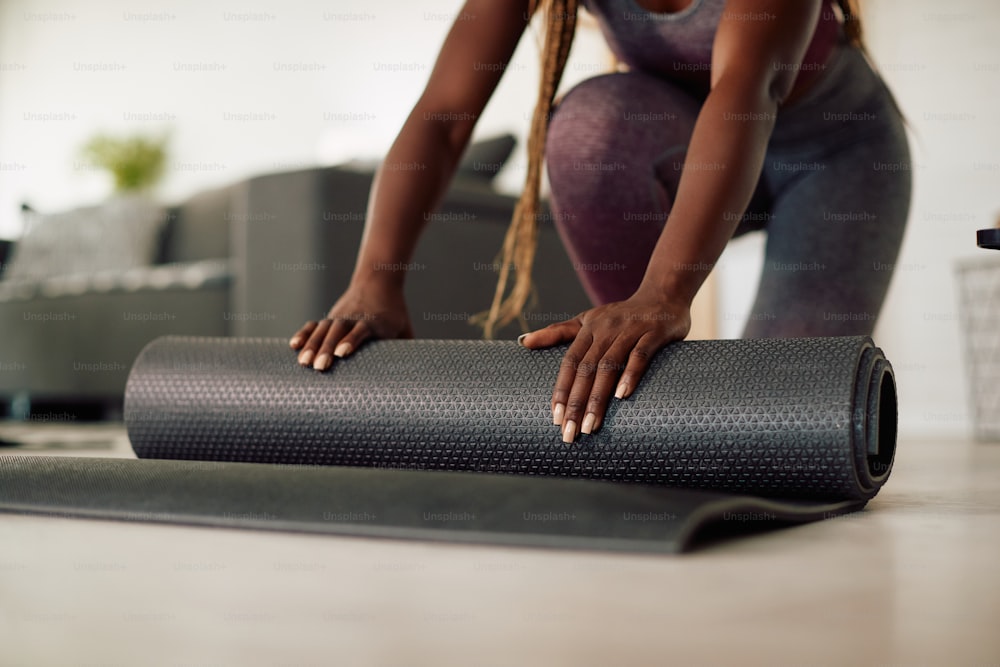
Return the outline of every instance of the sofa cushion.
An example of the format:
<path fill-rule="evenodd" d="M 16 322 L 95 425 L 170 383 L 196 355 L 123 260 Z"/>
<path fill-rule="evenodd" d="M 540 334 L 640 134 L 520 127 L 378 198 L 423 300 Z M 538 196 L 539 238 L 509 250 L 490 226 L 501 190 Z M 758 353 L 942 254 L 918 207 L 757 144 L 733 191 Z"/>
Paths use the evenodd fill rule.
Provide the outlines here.
<path fill-rule="evenodd" d="M 232 276 L 231 261 L 226 259 L 221 259 L 130 268 L 125 270 L 110 270 L 54 276 L 40 280 L 20 280 L 0 281 L 0 303 L 12 301 L 23 301 L 41 298 L 56 298 L 70 296 L 80 296 L 88 293 L 149 291 L 164 290 L 196 290 L 228 283 Z"/>
<path fill-rule="evenodd" d="M 156 254 L 165 217 L 162 206 L 142 196 L 115 197 L 100 205 L 84 207 L 58 213 L 36 215 L 27 234 L 14 246 L 13 255 L 5 275 L 6 280 L 21 282 L 42 280 L 55 276 L 87 273 L 102 270 L 121 270 L 151 264 Z"/>

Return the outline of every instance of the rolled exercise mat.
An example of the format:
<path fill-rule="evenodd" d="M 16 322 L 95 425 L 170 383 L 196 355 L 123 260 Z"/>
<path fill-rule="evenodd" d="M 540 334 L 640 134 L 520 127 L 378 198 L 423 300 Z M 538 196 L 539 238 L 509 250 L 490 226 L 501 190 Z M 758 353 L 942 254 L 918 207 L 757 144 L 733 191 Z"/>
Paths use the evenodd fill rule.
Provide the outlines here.
<path fill-rule="evenodd" d="M 148 344 L 134 363 L 126 387 L 125 420 L 131 445 L 140 458 L 176 459 L 457 471 L 569 477 L 799 499 L 866 501 L 875 494 L 888 475 L 895 447 L 896 405 L 892 370 L 881 351 L 866 337 L 730 340 L 681 342 L 664 348 L 654 359 L 638 388 L 627 400 L 612 400 L 600 430 L 565 445 L 550 413 L 551 390 L 566 347 L 532 351 L 508 341 L 373 341 L 323 374 L 298 366 L 285 340 L 165 337 Z"/>

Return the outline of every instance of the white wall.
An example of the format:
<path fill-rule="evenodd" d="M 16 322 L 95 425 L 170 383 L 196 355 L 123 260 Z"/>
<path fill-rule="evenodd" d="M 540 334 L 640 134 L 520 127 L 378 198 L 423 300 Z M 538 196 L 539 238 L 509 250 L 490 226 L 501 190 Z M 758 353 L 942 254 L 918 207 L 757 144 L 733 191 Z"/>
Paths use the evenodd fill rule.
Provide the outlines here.
<path fill-rule="evenodd" d="M 959 258 L 984 257 L 1000 260 L 1000 253 L 975 248 L 975 229 L 993 226 L 1000 212 L 1000 6 L 995 0 L 952 0 L 946 3 L 929 0 L 909 0 L 905 3 L 872 3 L 869 19 L 874 53 L 912 125 L 915 187 L 910 225 L 894 286 L 879 331 L 881 344 L 892 353 L 898 367 L 904 424 L 909 429 L 932 433 L 966 430 L 971 426 L 964 372 L 954 264 Z"/>
<path fill-rule="evenodd" d="M 355 0 L 280 2 L 275 0 L 136 2 L 132 0 L 0 0 L 0 237 L 16 237 L 20 231 L 19 206 L 25 199 L 40 209 L 58 209 L 105 197 L 111 185 L 105 176 L 79 160 L 78 149 L 93 132 L 172 131 L 172 164 L 159 192 L 168 201 L 213 184 L 228 183 L 246 174 L 383 155 L 422 89 L 444 36 L 463 3 L 459 0 Z M 537 89 L 538 32 L 529 31 L 477 128 L 478 136 L 509 131 L 524 135 Z M 568 85 L 607 65 L 599 34 L 583 34 L 566 75 Z M 516 189 L 523 176 L 524 153 L 518 153 L 501 181 L 506 189 Z"/>
<path fill-rule="evenodd" d="M 78 162 L 76 150 L 94 130 L 173 130 L 171 167 L 159 194 L 169 200 L 252 173 L 379 154 L 387 147 L 422 87 L 433 57 L 461 0 L 345 0 L 308 2 L 180 0 L 162 4 L 126 0 L 0 0 L 0 237 L 15 237 L 19 228 L 18 206 L 23 199 L 44 210 L 66 207 L 104 198 L 110 186 L 104 177 Z M 969 426 L 952 265 L 957 258 L 985 254 L 974 247 L 974 229 L 991 225 L 1000 208 L 1000 4 L 993 0 L 880 0 L 867 2 L 865 15 L 869 46 L 911 123 L 916 165 L 912 218 L 896 277 L 876 337 L 896 366 L 900 387 L 902 432 L 909 434 L 965 433 Z M 479 135 L 509 130 L 523 135 L 535 93 L 537 44 L 527 36 L 479 126 Z M 738 335 L 760 266 L 760 238 L 736 241 L 722 260 L 720 319 L 723 335 Z M 597 72 L 604 63 L 600 37 L 590 32 L 578 41 L 566 85 Z M 515 190 L 523 173 L 523 152 L 501 178 L 505 188 Z M 235 121 L 224 114 L 261 114 L 266 120 Z M 129 120 L 125 114 L 148 114 L 170 120 Z M 417 67 L 415 72 L 390 71 L 400 65 Z M 186 71 L 194 65 L 217 71 Z M 112 71 L 87 71 L 93 65 Z"/>

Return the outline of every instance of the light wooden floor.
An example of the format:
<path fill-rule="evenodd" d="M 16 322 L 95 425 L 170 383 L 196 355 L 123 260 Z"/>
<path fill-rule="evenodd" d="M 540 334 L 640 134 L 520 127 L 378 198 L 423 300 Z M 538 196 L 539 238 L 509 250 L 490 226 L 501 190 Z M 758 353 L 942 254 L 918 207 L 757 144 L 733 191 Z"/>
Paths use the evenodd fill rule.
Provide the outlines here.
<path fill-rule="evenodd" d="M 683 557 L 659 557 L 498 548 L 0 515 L 0 665 L 463 665 L 848 665 L 981 667 L 1000 664 L 1000 447 L 961 442 L 902 440 L 891 482 L 861 515 L 729 542 Z M 61 439 L 45 429 L 30 431 L 37 454 L 128 455 L 127 442 L 119 431 L 75 429 L 81 444 L 46 450 Z M 17 427 L 0 426 L 0 437 L 16 435 Z"/>

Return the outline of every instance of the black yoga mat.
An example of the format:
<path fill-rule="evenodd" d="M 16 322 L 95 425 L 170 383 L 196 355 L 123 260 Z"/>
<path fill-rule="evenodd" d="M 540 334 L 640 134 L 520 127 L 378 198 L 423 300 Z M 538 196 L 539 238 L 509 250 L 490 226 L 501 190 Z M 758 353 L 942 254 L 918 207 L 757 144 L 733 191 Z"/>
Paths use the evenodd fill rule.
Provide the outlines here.
<path fill-rule="evenodd" d="M 80 464 L 76 469 L 41 472 L 71 488 L 68 499 L 45 511 L 71 512 L 80 495 L 71 490 L 99 486 L 103 475 L 116 481 L 110 496 L 94 501 L 109 514 L 133 512 L 161 520 L 357 534 L 558 546 L 664 551 L 682 550 L 701 527 L 714 520 L 738 529 L 749 523 L 810 520 L 859 508 L 878 491 L 890 472 L 895 447 L 896 398 L 891 366 L 867 337 L 680 342 L 661 350 L 632 397 L 613 401 L 600 430 L 565 445 L 548 411 L 550 393 L 565 347 L 533 352 L 511 342 L 463 341 L 374 341 L 323 374 L 298 367 L 284 340 L 166 337 L 150 343 L 134 363 L 126 391 L 125 418 L 131 444 L 140 458 L 188 460 Z M 2 471 L 24 463 L 6 462 Z"/>

